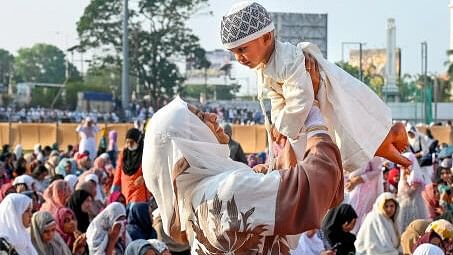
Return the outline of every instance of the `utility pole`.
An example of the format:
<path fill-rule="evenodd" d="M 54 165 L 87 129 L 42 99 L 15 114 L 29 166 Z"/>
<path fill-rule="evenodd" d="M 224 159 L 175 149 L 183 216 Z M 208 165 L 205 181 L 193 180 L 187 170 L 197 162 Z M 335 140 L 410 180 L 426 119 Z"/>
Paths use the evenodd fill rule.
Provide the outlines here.
<path fill-rule="evenodd" d="M 123 18 L 122 22 L 123 34 L 122 49 L 123 53 L 122 68 L 122 81 L 121 100 L 123 109 L 125 116 L 129 106 L 129 99 L 128 97 L 129 93 L 128 89 L 130 88 L 128 83 L 129 79 L 129 62 L 128 49 L 129 51 L 128 42 L 128 0 L 123 0 Z"/>

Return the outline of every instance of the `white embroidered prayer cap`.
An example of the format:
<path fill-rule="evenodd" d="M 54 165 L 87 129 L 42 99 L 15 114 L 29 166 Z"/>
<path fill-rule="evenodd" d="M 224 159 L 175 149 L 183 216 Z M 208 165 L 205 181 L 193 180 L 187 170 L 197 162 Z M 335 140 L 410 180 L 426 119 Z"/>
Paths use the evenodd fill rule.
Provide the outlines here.
<path fill-rule="evenodd" d="M 234 4 L 232 7 L 222 19 L 221 26 L 221 35 L 222 43 L 226 49 L 230 49 L 235 48 L 258 38 L 269 32 L 273 31 L 275 28 L 270 15 L 266 10 L 266 9 L 256 2 L 248 1 L 244 1 Z"/>

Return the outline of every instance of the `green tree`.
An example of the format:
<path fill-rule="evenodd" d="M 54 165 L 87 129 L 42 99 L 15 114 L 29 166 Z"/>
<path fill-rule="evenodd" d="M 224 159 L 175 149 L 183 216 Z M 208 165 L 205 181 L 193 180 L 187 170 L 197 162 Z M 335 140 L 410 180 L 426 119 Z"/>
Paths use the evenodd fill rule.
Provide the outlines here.
<path fill-rule="evenodd" d="M 17 82 L 32 82 L 55 83 L 63 83 L 65 80 L 65 53 L 55 46 L 46 44 L 35 44 L 33 47 L 20 49 L 15 59 L 15 77 Z"/>
<path fill-rule="evenodd" d="M 171 96 L 180 89 L 184 80 L 175 63 L 175 59 L 187 59 L 200 67 L 206 66 L 205 51 L 199 46 L 199 40 L 186 25 L 186 22 L 192 14 L 196 12 L 207 0 L 139 0 L 130 6 L 129 17 L 129 45 L 130 69 L 131 75 L 135 76 L 140 84 L 153 99 L 164 96 Z M 77 30 L 81 40 L 80 45 L 86 49 L 103 49 L 112 53 L 104 59 L 113 64 L 120 65 L 121 56 L 122 32 L 121 24 L 122 18 L 122 1 L 112 0 L 92 0 L 77 24 Z"/>
<path fill-rule="evenodd" d="M 351 65 L 347 62 L 346 62 L 338 61 L 340 62 L 336 62 L 335 64 L 348 73 L 358 79 L 360 79 L 360 72 L 359 68 L 356 67 Z"/>
<path fill-rule="evenodd" d="M 9 82 L 13 72 L 14 60 L 14 58 L 12 54 L 11 54 L 7 51 L 3 49 L 0 49 L 0 84 L 3 84 L 7 86 L 9 85 Z"/>

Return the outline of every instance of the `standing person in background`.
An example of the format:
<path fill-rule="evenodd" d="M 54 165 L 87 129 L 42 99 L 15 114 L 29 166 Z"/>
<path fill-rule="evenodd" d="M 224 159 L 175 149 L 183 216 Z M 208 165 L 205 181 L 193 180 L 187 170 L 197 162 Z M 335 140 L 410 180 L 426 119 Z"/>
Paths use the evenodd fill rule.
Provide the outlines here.
<path fill-rule="evenodd" d="M 358 216 L 357 218 L 357 222 L 352 232 L 357 233 L 366 215 L 372 210 L 373 204 L 378 196 L 384 192 L 382 182 L 383 177 L 382 174 L 382 169 L 383 159 L 379 157 L 374 157 L 367 165 L 355 171 L 351 172 L 345 182 L 345 191 L 348 197 L 347 201 L 354 209 Z"/>
<path fill-rule="evenodd" d="M 106 131 L 105 127 L 100 130 L 101 136 L 98 147 L 97 156 L 98 158 L 103 152 L 104 154 L 107 150 L 107 142 Z"/>
<path fill-rule="evenodd" d="M 114 168 L 116 168 L 117 157 L 118 151 L 117 138 L 118 134 L 117 131 L 113 130 L 112 129 L 109 133 L 109 141 L 107 149 L 107 152 L 112 163 Z"/>
<path fill-rule="evenodd" d="M 79 152 L 81 152 L 88 151 L 89 153 L 90 160 L 92 161 L 95 159 L 96 155 L 96 134 L 99 130 L 94 121 L 91 117 L 87 117 L 76 129 L 80 137 Z"/>
<path fill-rule="evenodd" d="M 126 198 L 126 203 L 129 207 L 131 202 L 148 202 L 150 195 L 146 188 L 143 177 L 142 166 L 141 166 L 143 150 L 143 139 L 142 134 L 137 128 L 132 128 L 127 131 L 126 138 L 126 147 L 121 152 L 119 157 L 112 187 L 112 191 L 120 191 Z"/>
<path fill-rule="evenodd" d="M 413 162 L 409 168 L 401 167 L 400 180 L 398 186 L 398 192 L 399 212 L 397 220 L 400 233 L 402 233 L 413 220 L 420 219 L 424 219 L 428 218 L 427 210 L 422 195 L 425 185 L 420 167 L 414 154 L 409 152 L 402 154 Z"/>
<path fill-rule="evenodd" d="M 232 128 L 229 124 L 225 124 L 223 128 L 224 128 L 224 132 L 230 137 L 228 145 L 230 150 L 230 158 L 234 160 L 235 161 L 241 162 L 245 164 L 248 164 L 247 158 L 240 144 L 236 141 L 232 139 Z"/>
<path fill-rule="evenodd" d="M 409 140 L 410 146 L 410 151 L 414 153 L 416 157 L 421 168 L 425 184 L 428 184 L 432 182 L 433 172 L 432 164 L 433 165 L 432 159 L 433 147 L 432 149 L 433 141 L 429 137 L 418 132 L 414 126 L 408 125 L 406 128 Z"/>

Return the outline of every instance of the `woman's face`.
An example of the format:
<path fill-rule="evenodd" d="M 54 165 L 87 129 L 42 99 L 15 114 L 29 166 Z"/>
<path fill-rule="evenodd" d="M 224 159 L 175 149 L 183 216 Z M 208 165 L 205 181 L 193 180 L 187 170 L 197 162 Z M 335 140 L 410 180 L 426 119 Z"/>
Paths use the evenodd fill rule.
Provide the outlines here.
<path fill-rule="evenodd" d="M 82 212 L 86 213 L 90 213 L 92 212 L 93 204 L 93 200 L 91 196 L 89 197 L 82 203 L 81 208 Z"/>
<path fill-rule="evenodd" d="M 22 222 L 25 228 L 26 228 L 30 227 L 31 223 L 32 213 L 32 206 L 30 206 L 22 215 Z"/>
<path fill-rule="evenodd" d="M 434 197 L 438 202 L 440 198 L 440 193 L 438 189 L 437 185 L 435 185 L 433 187 L 433 191 Z"/>
<path fill-rule="evenodd" d="M 68 214 L 64 219 L 63 232 L 69 234 L 73 233 L 76 231 L 77 221 L 73 215 L 72 214 Z"/>
<path fill-rule="evenodd" d="M 437 246 L 441 247 L 442 245 L 442 240 L 438 237 L 433 237 L 430 239 L 430 243 Z"/>
<path fill-rule="evenodd" d="M 72 165 L 69 161 L 65 166 L 64 169 L 66 174 L 71 174 L 72 172 Z"/>
<path fill-rule="evenodd" d="M 354 220 L 351 220 L 351 222 L 347 222 L 342 225 L 342 228 L 344 232 L 348 232 L 352 231 L 355 226 L 356 222 L 356 218 L 352 219 Z"/>
<path fill-rule="evenodd" d="M 151 249 L 150 249 L 143 255 L 156 255 L 156 253 Z"/>
<path fill-rule="evenodd" d="M 48 243 L 53 239 L 56 229 L 56 224 L 51 224 L 51 225 L 44 229 L 44 230 L 41 235 L 43 242 Z"/>
<path fill-rule="evenodd" d="M 447 183 L 451 181 L 451 171 L 447 169 L 443 169 L 441 170 L 441 174 L 440 176 L 442 180 L 442 181 Z"/>
<path fill-rule="evenodd" d="M 217 121 L 217 115 L 213 113 L 202 112 L 192 105 L 188 105 L 189 110 L 197 116 L 208 127 L 215 136 L 220 144 L 228 144 L 230 138 L 229 137 L 224 131 Z"/>
<path fill-rule="evenodd" d="M 396 205 L 395 201 L 391 200 L 387 200 L 384 205 L 384 211 L 387 217 L 391 218 L 395 215 L 396 209 Z"/>

